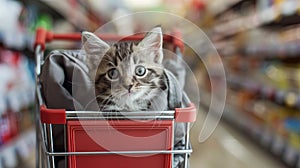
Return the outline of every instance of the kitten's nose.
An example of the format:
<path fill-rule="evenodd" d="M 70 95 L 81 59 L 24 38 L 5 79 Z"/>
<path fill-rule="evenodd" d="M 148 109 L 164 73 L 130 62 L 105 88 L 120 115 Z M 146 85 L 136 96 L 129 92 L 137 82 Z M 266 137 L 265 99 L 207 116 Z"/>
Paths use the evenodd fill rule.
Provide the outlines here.
<path fill-rule="evenodd" d="M 129 85 L 128 86 L 128 92 L 130 93 L 131 92 L 131 88 L 134 86 L 131 84 Z"/>
<path fill-rule="evenodd" d="M 129 94 L 130 93 L 132 88 L 134 85 L 134 84 L 131 78 L 126 78 L 122 80 L 122 84 L 124 88 L 128 90 Z"/>

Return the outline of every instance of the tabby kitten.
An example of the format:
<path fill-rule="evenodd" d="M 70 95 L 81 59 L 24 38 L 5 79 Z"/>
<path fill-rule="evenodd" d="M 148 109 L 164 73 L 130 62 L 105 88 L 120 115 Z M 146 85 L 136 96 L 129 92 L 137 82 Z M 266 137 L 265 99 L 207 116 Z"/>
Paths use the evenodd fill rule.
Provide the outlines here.
<path fill-rule="evenodd" d="M 101 111 L 137 111 L 152 109 L 158 97 L 163 97 L 163 94 L 166 89 L 166 85 L 163 79 L 163 64 L 162 66 L 163 54 L 162 48 L 163 38 L 161 27 L 155 27 L 138 43 L 128 41 L 118 42 L 110 45 L 105 42 L 92 33 L 88 32 L 83 32 L 82 34 L 83 48 L 86 54 L 86 60 L 89 70 L 90 75 L 94 81 L 97 101 Z M 165 102 L 159 101 L 159 105 L 157 105 L 157 100 L 155 110 L 164 110 Z M 164 97 L 160 100 L 166 100 Z"/>

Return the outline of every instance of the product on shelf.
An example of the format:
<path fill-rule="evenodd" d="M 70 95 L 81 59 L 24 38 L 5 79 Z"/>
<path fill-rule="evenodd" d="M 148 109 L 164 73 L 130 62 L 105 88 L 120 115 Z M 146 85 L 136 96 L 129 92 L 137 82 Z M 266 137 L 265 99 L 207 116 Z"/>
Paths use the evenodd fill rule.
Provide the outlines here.
<path fill-rule="evenodd" d="M 0 48 L 0 68 L 1 72 L 0 79 L 0 160 L 4 162 L 0 164 L 0 168 L 3 164 L 4 167 L 16 167 L 20 163 L 19 158 L 24 160 L 31 156 L 34 149 L 34 145 L 35 137 L 32 133 L 34 120 L 32 116 L 33 111 L 32 107 L 34 100 L 34 92 L 33 61 L 19 53 L 10 51 L 4 48 Z"/>

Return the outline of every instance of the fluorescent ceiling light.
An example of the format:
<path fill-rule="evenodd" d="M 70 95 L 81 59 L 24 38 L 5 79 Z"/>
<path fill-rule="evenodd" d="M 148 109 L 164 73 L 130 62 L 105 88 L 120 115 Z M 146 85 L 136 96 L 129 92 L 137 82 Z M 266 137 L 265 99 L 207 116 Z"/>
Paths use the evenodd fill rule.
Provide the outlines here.
<path fill-rule="evenodd" d="M 124 1 L 127 5 L 128 7 L 133 8 L 146 8 L 159 6 L 161 4 L 161 0 L 151 0 L 147 1 L 141 0 L 124 0 Z"/>

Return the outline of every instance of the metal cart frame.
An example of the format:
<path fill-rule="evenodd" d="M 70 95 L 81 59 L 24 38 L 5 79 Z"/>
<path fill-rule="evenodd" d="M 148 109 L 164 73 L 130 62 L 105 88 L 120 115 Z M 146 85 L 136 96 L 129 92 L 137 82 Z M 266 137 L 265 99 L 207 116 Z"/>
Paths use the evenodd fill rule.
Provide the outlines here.
<path fill-rule="evenodd" d="M 185 149 L 177 150 L 172 149 L 170 150 L 157 150 L 135 151 L 137 150 L 129 151 L 99 151 L 67 152 L 69 151 L 61 152 L 54 152 L 53 135 L 53 124 L 65 124 L 69 120 L 78 120 L 82 119 L 86 120 L 95 119 L 95 115 L 100 114 L 108 114 L 112 112 L 84 111 L 67 111 L 64 109 L 48 109 L 46 106 L 42 97 L 40 80 L 41 67 L 44 62 L 44 52 L 46 43 L 50 42 L 53 40 L 70 40 L 72 41 L 81 39 L 81 33 L 55 34 L 42 28 L 38 28 L 36 34 L 36 39 L 34 47 L 35 51 L 36 67 L 35 71 L 36 83 L 37 110 L 36 119 L 36 131 L 37 137 L 36 158 L 36 167 L 44 167 L 55 168 L 54 158 L 58 156 L 63 156 L 67 157 L 72 156 L 100 155 L 123 154 L 131 155 L 138 154 L 185 154 L 185 167 L 187 167 L 188 154 L 193 151 L 189 147 L 189 136 L 190 122 L 194 122 L 196 118 L 196 108 L 190 101 L 187 95 L 183 94 L 183 98 L 184 108 L 177 108 L 173 111 L 164 111 L 159 113 L 159 115 L 155 112 L 147 111 L 147 115 L 143 112 L 128 112 L 124 115 L 129 115 L 136 119 L 153 119 L 170 120 L 173 122 L 182 122 L 186 123 L 186 128 L 185 143 L 186 141 Z M 183 49 L 183 44 L 180 39 L 180 33 L 177 32 L 173 35 L 164 35 L 164 40 L 173 43 L 175 52 L 179 54 Z M 122 38 L 124 40 L 140 40 L 145 36 L 141 35 L 135 35 L 127 37 L 122 37 L 115 35 L 100 35 L 99 37 L 105 40 L 113 40 Z M 115 119 L 124 119 L 123 116 L 114 116 Z M 103 120 L 106 118 L 97 116 L 99 120 Z M 65 139 L 66 135 L 64 135 Z"/>

